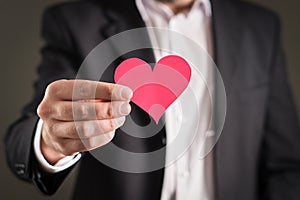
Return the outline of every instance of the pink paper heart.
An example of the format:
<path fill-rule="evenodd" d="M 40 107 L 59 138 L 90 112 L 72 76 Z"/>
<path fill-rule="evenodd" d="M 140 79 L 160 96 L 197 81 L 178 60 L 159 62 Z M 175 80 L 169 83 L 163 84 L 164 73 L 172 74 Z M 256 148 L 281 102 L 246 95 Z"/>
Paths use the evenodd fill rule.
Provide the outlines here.
<path fill-rule="evenodd" d="M 172 55 L 161 58 L 154 67 L 153 71 L 148 63 L 138 58 L 130 58 L 122 62 L 116 69 L 114 77 L 116 83 L 130 87 L 133 91 L 133 97 L 131 100 L 149 114 L 155 121 L 157 123 L 163 114 L 170 105 L 181 95 L 188 85 L 191 77 L 191 68 L 186 60 L 179 56 Z"/>

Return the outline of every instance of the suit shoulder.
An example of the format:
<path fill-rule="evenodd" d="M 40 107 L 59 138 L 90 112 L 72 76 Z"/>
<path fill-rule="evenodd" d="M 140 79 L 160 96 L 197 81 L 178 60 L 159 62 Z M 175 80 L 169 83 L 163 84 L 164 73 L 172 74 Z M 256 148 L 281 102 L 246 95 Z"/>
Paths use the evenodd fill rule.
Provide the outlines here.
<path fill-rule="evenodd" d="M 50 6 L 45 10 L 48 12 L 67 12 L 74 11 L 72 12 L 79 11 L 77 14 L 80 14 L 88 9 L 95 9 L 95 5 L 99 5 L 100 4 L 95 2 L 97 1 L 87 0 L 73 0 L 75 1 L 62 2 L 54 4 Z"/>
<path fill-rule="evenodd" d="M 258 6 L 257 4 L 251 2 L 241 1 L 233 1 L 238 12 L 240 17 L 244 18 L 243 19 L 255 22 L 259 22 L 259 24 L 279 23 L 280 20 L 279 19 L 278 14 L 273 11 L 272 10 L 262 6 Z"/>
<path fill-rule="evenodd" d="M 94 19 L 96 15 L 98 19 L 99 17 L 103 19 L 103 6 L 105 5 L 101 5 L 100 1 L 84 0 L 86 1 L 80 0 L 82 1 L 74 1 L 55 4 L 47 8 L 44 12 L 44 16 L 51 15 L 55 17 L 56 18 L 64 20 L 65 19 L 78 22 L 81 21 L 86 22 L 90 19 Z"/>

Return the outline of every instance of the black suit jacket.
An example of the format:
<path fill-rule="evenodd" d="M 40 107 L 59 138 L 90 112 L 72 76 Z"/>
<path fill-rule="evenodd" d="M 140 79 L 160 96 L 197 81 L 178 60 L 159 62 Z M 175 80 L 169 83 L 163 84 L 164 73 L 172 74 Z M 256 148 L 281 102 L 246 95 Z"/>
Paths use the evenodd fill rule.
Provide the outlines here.
<path fill-rule="evenodd" d="M 259 199 L 282 200 L 298 200 L 300 196 L 300 132 L 295 108 L 287 81 L 285 69 L 285 63 L 280 41 L 279 21 L 273 13 L 245 2 L 225 0 L 212 0 L 214 52 L 215 60 L 223 78 L 227 94 L 227 115 L 223 131 L 214 151 L 214 170 L 216 198 L 222 200 L 250 200 Z M 46 86 L 54 80 L 65 78 L 74 78 L 81 63 L 87 54 L 98 44 L 110 36 L 125 30 L 145 26 L 133 1 L 87 1 L 82 1 L 62 4 L 48 9 L 44 14 L 42 34 L 45 40 L 45 45 L 42 51 L 42 61 L 38 69 L 39 78 L 35 83 L 35 94 L 31 103 L 24 108 L 21 118 L 10 127 L 6 139 L 6 150 L 8 163 L 12 171 L 20 178 L 34 183 L 44 194 L 53 194 L 67 175 L 71 169 L 55 174 L 47 174 L 40 169 L 34 156 L 32 143 L 38 118 L 35 110 L 43 97 Z M 134 174 L 117 171 L 108 167 L 94 159 L 89 153 L 85 153 L 82 159 L 74 193 L 74 199 L 93 199 L 104 197 L 101 199 L 160 199 L 163 176 L 163 169 L 143 174 Z M 159 148 L 164 145 L 165 135 L 163 129 L 158 135 L 145 140 L 138 139 L 117 133 L 114 142 L 134 151 L 147 151 Z M 150 118 L 137 107 L 133 107 L 132 116 L 137 123 L 146 124 Z M 126 55 L 128 57 L 137 55 L 150 63 L 154 61 L 152 50 L 145 50 Z M 102 80 L 111 82 L 115 63 L 107 71 Z"/>

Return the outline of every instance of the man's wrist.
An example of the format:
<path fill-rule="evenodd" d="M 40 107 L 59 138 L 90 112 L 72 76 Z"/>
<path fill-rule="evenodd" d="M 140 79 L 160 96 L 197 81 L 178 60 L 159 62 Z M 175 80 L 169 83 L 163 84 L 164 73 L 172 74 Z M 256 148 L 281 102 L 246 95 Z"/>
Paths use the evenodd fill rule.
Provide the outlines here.
<path fill-rule="evenodd" d="M 39 142 L 40 140 L 40 149 L 42 154 L 45 159 L 49 164 L 54 166 L 58 161 L 66 157 L 66 156 L 60 153 L 55 151 L 47 146 L 43 137 L 43 128 L 41 128 L 41 134 Z"/>
<path fill-rule="evenodd" d="M 56 161 L 54 165 L 50 164 L 45 158 L 41 150 L 41 140 L 43 121 L 40 119 L 38 122 L 34 138 L 34 152 L 38 162 L 45 171 L 51 173 L 56 173 L 64 170 L 70 167 L 79 161 L 81 157 L 81 155 L 79 152 L 77 155 L 73 156 L 66 156 Z"/>

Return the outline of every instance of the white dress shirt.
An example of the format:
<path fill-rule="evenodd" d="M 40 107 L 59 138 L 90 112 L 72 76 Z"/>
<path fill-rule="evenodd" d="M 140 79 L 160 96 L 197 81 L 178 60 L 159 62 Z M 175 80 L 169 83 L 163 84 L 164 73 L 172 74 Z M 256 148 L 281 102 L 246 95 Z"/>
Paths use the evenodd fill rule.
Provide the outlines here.
<path fill-rule="evenodd" d="M 205 159 L 199 159 L 200 145 L 201 141 L 195 140 L 190 148 L 175 162 L 171 165 L 166 167 L 164 176 L 161 200 L 183 200 L 187 199 L 192 200 L 214 200 L 212 161 L 212 155 L 209 154 Z M 174 15 L 172 11 L 165 5 L 155 0 L 136 0 L 137 7 L 147 27 L 155 27 L 172 30 L 180 33 L 188 37 L 194 41 L 204 49 L 211 55 L 212 53 L 211 26 L 211 6 L 209 0 L 196 0 L 190 11 L 179 13 Z M 40 143 L 42 120 L 40 120 L 37 127 L 34 142 L 34 150 L 38 160 L 42 167 L 47 171 L 51 173 L 55 173 L 63 170 L 75 164 L 80 158 L 81 154 L 75 156 L 69 156 L 62 159 L 53 166 L 48 163 L 43 156 L 40 149 Z M 171 143 L 177 134 L 185 134 L 177 132 L 184 116 L 179 110 L 185 107 L 180 107 L 176 101 L 166 110 L 166 122 L 167 144 Z M 192 69 L 192 75 L 190 85 L 197 93 L 197 101 L 202 109 L 201 111 L 202 115 L 201 119 L 204 123 L 203 127 L 199 126 L 201 131 L 207 131 L 206 123 L 210 116 L 209 106 L 206 106 L 207 101 L 207 97 L 204 92 L 206 88 L 202 81 L 195 77 Z M 175 46 L 177 41 L 172 41 L 172 38 L 161 38 L 156 35 L 155 31 L 149 33 L 151 42 L 159 45 L 157 46 Z M 156 61 L 169 54 L 165 52 L 158 50 L 154 50 Z M 181 43 L 179 48 L 185 48 L 189 53 L 193 53 L 193 49 L 186 47 Z M 169 152 L 167 147 L 167 158 L 173 152 Z M 198 120 L 190 116 L 189 120 Z M 198 140 L 202 139 L 199 136 Z M 208 73 L 206 76 L 210 76 Z"/>
<path fill-rule="evenodd" d="M 203 137 L 197 137 L 188 150 L 175 162 L 171 165 L 166 167 L 165 170 L 161 200 L 183 200 L 187 199 L 194 200 L 210 200 L 214 199 L 213 182 L 213 170 L 212 155 L 210 154 L 204 159 L 200 159 L 201 144 Z M 191 39 L 205 50 L 208 54 L 212 55 L 211 24 L 211 6 L 209 0 L 196 0 L 190 10 L 186 12 L 179 13 L 175 15 L 166 5 L 154 0 L 136 0 L 137 7 L 147 27 L 155 27 L 174 31 L 184 35 Z M 198 134 L 208 131 L 208 121 L 211 116 L 209 102 L 210 98 L 205 91 L 207 91 L 204 82 L 197 77 L 194 68 L 192 68 L 192 77 L 189 85 L 194 89 L 198 104 L 201 109 L 201 121 Z M 170 144 L 178 134 L 186 134 L 183 132 L 179 132 L 181 124 L 185 119 L 190 120 L 199 120 L 192 116 L 182 116 L 181 110 L 190 105 L 179 105 L 180 97 L 166 110 L 166 122 L 167 144 Z M 189 46 L 185 46 L 184 42 L 173 40 L 172 36 L 158 35 L 155 31 L 149 31 L 150 41 L 163 49 L 174 50 L 176 53 L 176 49 L 185 49 L 188 54 L 201 53 L 193 49 Z M 156 61 L 170 53 L 162 50 L 156 49 L 154 50 Z M 211 79 L 212 75 L 207 72 L 210 70 L 203 70 L 207 80 Z M 167 148 L 166 160 L 172 154 Z M 184 129 L 192 132 L 195 131 L 192 127 Z M 199 59 L 208 57 L 199 55 Z"/>

